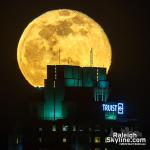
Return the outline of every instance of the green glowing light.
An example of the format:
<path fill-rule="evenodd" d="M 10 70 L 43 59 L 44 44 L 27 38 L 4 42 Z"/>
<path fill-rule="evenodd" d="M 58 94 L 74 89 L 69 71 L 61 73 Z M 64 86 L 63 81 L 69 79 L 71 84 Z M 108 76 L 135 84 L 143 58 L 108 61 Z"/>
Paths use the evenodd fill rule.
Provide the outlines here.
<path fill-rule="evenodd" d="M 49 88 L 51 89 L 47 89 L 45 93 L 45 100 L 44 104 L 43 108 L 44 107 L 43 111 L 41 111 L 40 118 L 43 120 L 53 120 L 62 119 L 63 117 L 62 104 L 62 100 L 61 102 L 59 94 L 56 94 L 56 92 L 54 88 Z"/>
<path fill-rule="evenodd" d="M 100 81 L 99 83 L 99 87 L 102 88 L 108 88 L 109 86 L 108 81 Z"/>
<path fill-rule="evenodd" d="M 116 120 L 117 119 L 117 115 L 116 112 L 105 112 L 105 119 L 108 120 Z"/>
<path fill-rule="evenodd" d="M 70 87 L 81 87 L 82 84 L 81 80 L 75 79 L 65 79 L 65 86 Z"/>

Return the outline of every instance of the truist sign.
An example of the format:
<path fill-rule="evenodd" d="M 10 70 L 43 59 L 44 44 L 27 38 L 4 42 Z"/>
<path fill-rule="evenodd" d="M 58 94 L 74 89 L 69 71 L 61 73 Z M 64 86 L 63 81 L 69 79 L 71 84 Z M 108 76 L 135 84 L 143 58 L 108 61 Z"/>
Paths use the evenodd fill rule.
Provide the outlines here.
<path fill-rule="evenodd" d="M 106 112 L 115 112 L 119 115 L 123 115 L 124 113 L 124 104 L 123 103 L 119 103 L 115 104 L 105 103 L 106 104 L 102 104 L 102 110 Z"/>

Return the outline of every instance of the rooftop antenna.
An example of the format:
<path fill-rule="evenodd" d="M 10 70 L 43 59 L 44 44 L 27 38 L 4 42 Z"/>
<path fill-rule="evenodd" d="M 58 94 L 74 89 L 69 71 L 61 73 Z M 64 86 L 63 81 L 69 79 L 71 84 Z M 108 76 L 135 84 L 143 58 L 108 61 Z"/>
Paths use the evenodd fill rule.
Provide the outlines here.
<path fill-rule="evenodd" d="M 70 57 L 68 57 L 68 66 L 70 62 Z"/>
<path fill-rule="evenodd" d="M 60 64 L 60 48 L 59 50 L 59 66 Z"/>
<path fill-rule="evenodd" d="M 91 47 L 90 54 L 90 67 L 93 67 L 93 49 Z"/>

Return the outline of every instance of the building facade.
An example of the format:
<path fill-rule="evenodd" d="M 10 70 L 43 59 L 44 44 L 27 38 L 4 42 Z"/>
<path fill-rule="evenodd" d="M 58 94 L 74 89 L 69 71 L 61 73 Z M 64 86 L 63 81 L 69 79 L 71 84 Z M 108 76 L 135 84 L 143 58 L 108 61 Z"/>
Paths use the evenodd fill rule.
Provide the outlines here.
<path fill-rule="evenodd" d="M 33 103 L 31 107 L 31 114 L 32 118 L 29 122 L 27 127 L 22 130 L 22 134 L 15 135 L 14 139 L 16 139 L 16 146 L 13 150 L 20 150 L 24 149 L 27 150 L 56 150 L 60 149 L 63 150 L 101 150 L 126 149 L 126 147 L 121 147 L 117 144 L 113 143 L 108 143 L 106 139 L 113 131 L 118 132 L 129 132 L 134 130 L 138 127 L 136 121 L 128 121 L 124 116 L 124 107 L 122 102 L 112 102 L 110 97 L 110 93 L 109 82 L 107 81 L 106 70 L 105 68 L 93 67 L 85 67 L 61 65 L 47 66 L 47 79 L 45 79 L 45 87 L 41 89 L 43 97 L 40 101 Z M 140 149 L 138 146 L 136 149 Z"/>

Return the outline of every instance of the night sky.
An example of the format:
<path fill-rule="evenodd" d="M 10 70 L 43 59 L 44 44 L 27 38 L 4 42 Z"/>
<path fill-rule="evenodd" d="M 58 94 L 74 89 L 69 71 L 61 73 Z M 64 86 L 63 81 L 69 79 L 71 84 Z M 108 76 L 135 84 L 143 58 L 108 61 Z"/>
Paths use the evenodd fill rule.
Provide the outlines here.
<path fill-rule="evenodd" d="M 10 1 L 0 2 L 0 28 L 1 32 L 0 41 L 1 56 L 0 99 L 0 115 L 2 122 L 1 124 L 6 125 L 8 122 L 10 126 L 13 119 L 20 118 L 24 119 L 27 115 L 27 107 L 31 99 L 35 101 L 37 97 L 35 89 L 31 86 L 28 83 L 24 78 L 18 67 L 16 55 L 18 42 L 23 31 L 29 22 L 43 13 L 50 10 L 64 8 L 72 9 L 80 11 L 88 15 L 101 25 L 109 38 L 112 48 L 112 64 L 108 76 L 112 90 L 111 89 L 111 94 L 114 100 L 124 97 L 128 107 L 127 110 L 129 114 L 133 114 L 145 123 L 149 121 L 147 118 L 150 113 L 150 93 L 149 89 L 150 81 L 150 50 L 149 45 L 150 41 L 149 30 L 150 25 L 149 20 L 149 5 L 144 0 L 138 1 L 132 1 L 117 0 L 113 1 L 103 0 L 79 0 L 81 1 L 73 0 L 29 0 L 31 1 L 23 0 L 16 0 Z"/>

